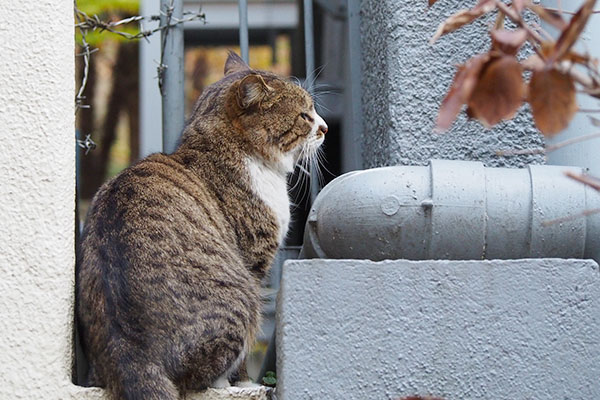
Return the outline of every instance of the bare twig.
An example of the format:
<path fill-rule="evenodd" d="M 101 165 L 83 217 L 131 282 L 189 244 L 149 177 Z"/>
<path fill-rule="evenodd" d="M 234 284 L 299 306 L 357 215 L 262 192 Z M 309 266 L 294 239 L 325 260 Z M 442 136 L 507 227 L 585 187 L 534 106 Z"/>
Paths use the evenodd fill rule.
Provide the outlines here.
<path fill-rule="evenodd" d="M 82 82 L 76 96 L 75 103 L 75 113 L 82 108 L 89 108 L 89 105 L 84 105 L 83 102 L 85 98 L 83 94 L 87 85 L 89 69 L 90 56 L 92 52 L 89 45 L 86 40 L 87 29 L 79 27 L 82 39 L 83 52 L 78 55 L 83 57 L 84 66 L 83 73 Z M 76 18 L 80 19 L 79 14 Z"/>
<path fill-rule="evenodd" d="M 158 83 L 162 94 L 162 87 L 164 72 L 168 66 L 163 64 L 164 46 L 169 29 L 178 25 L 197 20 L 201 20 L 206 22 L 205 14 L 200 11 L 196 13 L 188 12 L 183 13 L 184 18 L 175 18 L 173 15 L 173 0 L 170 5 L 163 13 L 162 9 L 160 13 L 166 16 L 166 22 L 153 29 L 146 30 L 142 29 L 142 21 L 146 20 L 151 21 L 159 21 L 161 16 L 155 15 L 148 17 L 138 16 L 133 16 L 116 21 L 107 22 L 102 20 L 96 15 L 90 16 L 78 8 L 75 0 L 74 11 L 77 22 L 75 26 L 79 31 L 81 35 L 81 46 L 84 50 L 77 56 L 82 56 L 84 64 L 83 74 L 79 88 L 75 98 L 75 112 L 82 108 L 90 108 L 90 105 L 84 103 L 85 98 L 84 93 L 87 85 L 89 73 L 90 56 L 99 49 L 92 49 L 86 39 L 86 35 L 91 31 L 108 32 L 130 40 L 145 39 L 154 34 L 161 31 L 167 32 L 163 37 L 163 49 L 161 52 L 161 59 L 158 68 Z M 97 146 L 88 134 L 84 140 L 77 140 L 78 146 L 85 149 L 85 155 Z M 115 28 L 132 23 L 138 23 L 140 27 L 140 31 L 136 34 L 132 34 Z"/>
<path fill-rule="evenodd" d="M 200 11 L 196 13 L 188 12 L 184 13 L 185 17 L 180 19 L 173 16 L 173 0 L 171 0 L 170 7 L 160 13 L 166 16 L 166 23 L 149 30 L 141 30 L 137 34 L 133 34 L 114 28 L 116 27 L 136 22 L 141 25 L 142 20 L 159 21 L 161 16 L 155 15 L 149 17 L 137 16 L 130 17 L 116 21 L 108 22 L 101 20 L 97 15 L 91 16 L 80 10 L 75 3 L 74 9 L 78 22 L 74 26 L 81 32 L 84 62 L 84 72 L 81 85 L 76 98 L 76 111 L 82 108 L 89 108 L 89 105 L 83 105 L 84 96 L 83 95 L 87 81 L 89 66 L 90 56 L 96 49 L 90 49 L 89 45 L 86 41 L 86 34 L 90 31 L 98 30 L 101 32 L 106 31 L 130 40 L 146 38 L 160 31 L 167 31 L 175 26 L 196 20 L 206 21 L 205 14 Z M 163 63 L 164 49 L 161 53 L 160 65 L 158 67 L 158 83 L 162 94 L 162 85 L 164 70 L 168 67 Z M 163 35 L 163 50 L 166 39 L 167 35 Z"/>
<path fill-rule="evenodd" d="M 497 150 L 495 153 L 496 155 L 501 157 L 505 156 L 526 155 L 545 154 L 547 149 L 543 148 L 538 148 L 536 149 L 525 149 L 515 150 L 517 149 Z"/>
<path fill-rule="evenodd" d="M 572 179 L 591 187 L 596 190 L 600 191 L 600 179 L 588 175 L 580 174 L 578 175 L 570 171 L 566 171 L 565 175 Z"/>
<path fill-rule="evenodd" d="M 600 90 L 600 77 L 597 70 L 592 64 L 588 63 L 585 67 L 587 70 L 587 74 L 575 68 L 573 61 L 565 60 L 555 64 L 557 70 L 569 75 L 575 81 L 583 87 L 586 93 L 593 95 L 594 92 Z"/>
<path fill-rule="evenodd" d="M 541 225 L 546 227 L 560 223 L 568 222 L 574 220 L 596 214 L 600 212 L 600 208 L 585 210 L 581 212 L 576 214 L 555 219 L 541 222 Z"/>
<path fill-rule="evenodd" d="M 544 39 L 546 41 L 550 41 L 554 40 L 552 36 L 544 29 L 542 28 L 540 24 L 534 21 L 531 24 L 539 33 Z"/>
<path fill-rule="evenodd" d="M 511 150 L 500 150 L 496 152 L 496 155 L 501 156 L 524 155 L 537 154 L 545 154 L 559 149 L 563 147 L 584 141 L 600 137 L 600 133 L 596 133 L 587 135 L 580 136 L 570 139 L 551 145 L 550 145 L 545 148 L 533 149 Z"/>
<path fill-rule="evenodd" d="M 560 10 L 556 8 L 543 7 L 547 10 L 551 12 L 562 13 L 571 15 L 575 15 L 577 13 L 575 12 L 568 11 L 562 10 Z M 600 10 L 595 10 L 591 12 L 593 13 L 591 14 L 600 14 Z"/>
<path fill-rule="evenodd" d="M 160 62 L 157 68 L 158 85 L 160 90 L 161 96 L 164 95 L 164 91 L 163 87 L 164 81 L 164 76 L 168 65 L 165 65 L 163 61 L 164 59 L 164 54 L 166 46 L 166 42 L 168 35 L 169 30 L 166 30 L 164 35 L 162 35 L 161 51 Z M 174 0 L 170 0 L 170 4 L 164 12 L 161 9 L 161 14 L 165 14 L 165 21 L 164 26 L 169 26 L 173 17 L 174 7 Z"/>
<path fill-rule="evenodd" d="M 500 0 L 496 0 L 495 2 L 498 8 L 499 9 L 514 22 L 528 33 L 530 39 L 533 39 L 533 44 L 539 45 L 544 41 L 542 37 L 536 32 L 522 19 L 521 15 L 512 8 L 508 6 Z"/>
<path fill-rule="evenodd" d="M 180 19 L 172 17 L 173 5 L 171 1 L 171 6 L 165 11 L 168 19 L 168 23 L 149 30 L 142 30 L 138 33 L 134 34 L 116 29 L 115 27 L 122 25 L 145 20 L 155 21 L 159 19 L 159 16 L 152 16 L 148 17 L 138 16 L 134 16 L 113 22 L 102 21 L 97 15 L 90 17 L 84 12 L 75 7 L 75 11 L 80 22 L 75 25 L 80 29 L 106 31 L 111 33 L 131 40 L 145 38 L 157 32 L 171 28 L 178 25 L 196 20 L 201 20 L 205 21 L 205 14 L 201 12 L 195 13 L 187 12 L 185 18 Z"/>

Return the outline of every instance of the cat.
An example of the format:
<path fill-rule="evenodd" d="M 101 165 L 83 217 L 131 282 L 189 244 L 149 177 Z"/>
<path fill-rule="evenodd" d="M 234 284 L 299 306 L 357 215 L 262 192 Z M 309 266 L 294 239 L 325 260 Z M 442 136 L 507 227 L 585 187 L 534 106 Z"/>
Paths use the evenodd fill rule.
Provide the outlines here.
<path fill-rule="evenodd" d="M 232 383 L 243 384 L 248 381 L 244 360 L 260 325 L 261 303 L 260 286 L 287 231 L 290 215 L 286 178 L 301 158 L 313 155 L 324 141 L 328 126 L 315 110 L 311 96 L 297 84 L 269 72 L 254 70 L 231 51 L 226 61 L 224 78 L 205 89 L 195 105 L 178 147 L 172 154 L 153 154 L 126 169 L 99 189 L 92 202 L 82 236 L 76 278 L 77 314 L 84 350 L 90 362 L 89 385 L 106 387 L 110 397 L 116 399 L 172 400 L 189 390 L 228 386 Z"/>

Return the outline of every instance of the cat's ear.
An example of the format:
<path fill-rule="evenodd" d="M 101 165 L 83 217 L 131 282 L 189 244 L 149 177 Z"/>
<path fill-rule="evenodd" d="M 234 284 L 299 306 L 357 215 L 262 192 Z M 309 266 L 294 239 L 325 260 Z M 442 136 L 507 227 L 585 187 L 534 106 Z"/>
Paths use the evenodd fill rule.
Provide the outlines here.
<path fill-rule="evenodd" d="M 267 84 L 263 77 L 257 74 L 250 74 L 241 79 L 238 86 L 236 95 L 238 106 L 242 109 L 246 109 L 255 105 L 260 105 L 275 89 Z"/>
<path fill-rule="evenodd" d="M 250 70 L 250 68 L 239 55 L 229 49 L 228 57 L 225 64 L 224 72 L 225 76 L 226 76 L 232 73 L 241 71 Z"/>

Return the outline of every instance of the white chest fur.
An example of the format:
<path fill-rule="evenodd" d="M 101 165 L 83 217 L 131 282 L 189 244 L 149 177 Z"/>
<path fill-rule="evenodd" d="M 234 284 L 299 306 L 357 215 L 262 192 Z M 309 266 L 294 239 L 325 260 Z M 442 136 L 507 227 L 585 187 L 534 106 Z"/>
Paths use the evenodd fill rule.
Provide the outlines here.
<path fill-rule="evenodd" d="M 259 197 L 275 213 L 279 226 L 279 244 L 281 244 L 287 232 L 290 219 L 290 205 L 287 188 L 286 169 L 278 169 L 266 164 L 262 161 L 251 157 L 247 161 L 247 166 L 251 179 L 252 189 Z"/>

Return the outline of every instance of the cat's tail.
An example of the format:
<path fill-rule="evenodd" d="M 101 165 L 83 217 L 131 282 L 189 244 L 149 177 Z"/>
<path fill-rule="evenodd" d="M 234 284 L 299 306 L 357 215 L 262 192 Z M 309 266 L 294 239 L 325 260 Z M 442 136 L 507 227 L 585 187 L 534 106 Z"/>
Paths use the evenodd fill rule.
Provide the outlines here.
<path fill-rule="evenodd" d="M 179 400 L 179 392 L 175 384 L 171 381 L 162 367 L 144 360 L 137 360 L 133 358 L 125 351 L 120 353 L 114 369 L 110 373 L 112 379 L 107 380 L 107 389 L 111 399 L 120 400 Z"/>

